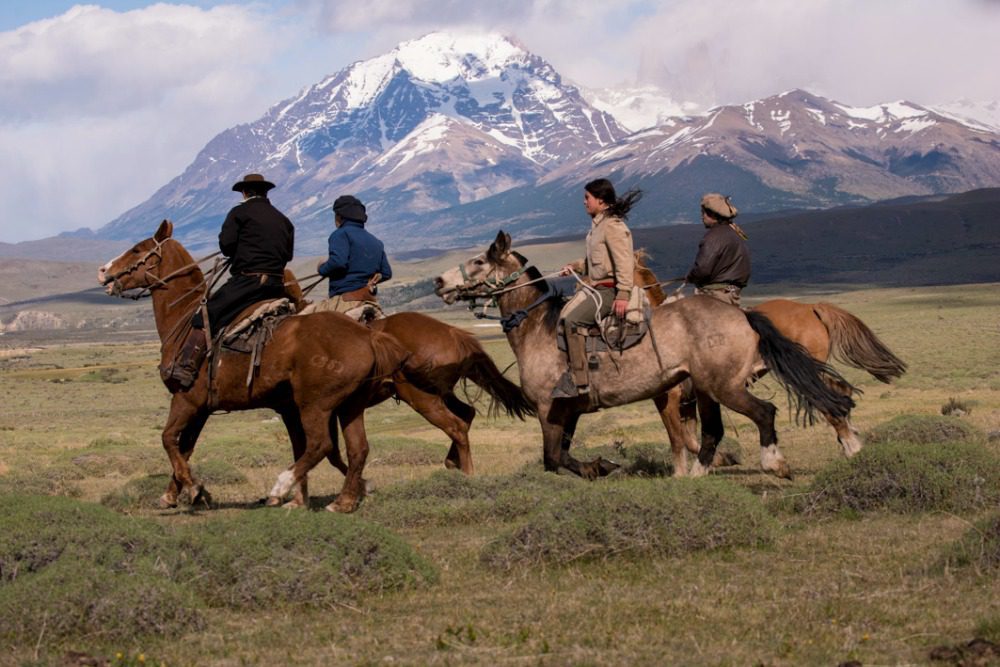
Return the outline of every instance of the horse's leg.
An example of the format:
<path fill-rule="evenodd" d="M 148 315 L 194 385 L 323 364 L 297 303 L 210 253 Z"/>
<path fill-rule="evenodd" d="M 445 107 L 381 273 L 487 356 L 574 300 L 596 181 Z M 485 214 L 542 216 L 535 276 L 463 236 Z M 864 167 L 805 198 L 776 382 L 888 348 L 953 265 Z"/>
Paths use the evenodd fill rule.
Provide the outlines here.
<path fill-rule="evenodd" d="M 724 435 L 724 427 L 719 403 L 706 394 L 699 392 L 697 396 L 697 408 L 701 423 L 701 441 L 696 461 L 691 465 L 690 476 L 699 477 L 706 475 L 714 460 L 717 447 Z"/>
<path fill-rule="evenodd" d="M 569 452 L 574 434 L 580 417 L 580 412 L 560 401 L 557 405 L 550 403 L 546 406 L 539 406 L 538 413 L 542 427 L 544 448 L 544 464 L 547 471 L 555 472 L 562 467 L 586 479 L 593 479 L 607 475 L 621 466 L 599 456 L 592 461 L 582 462 L 571 456 Z"/>
<path fill-rule="evenodd" d="M 364 423 L 364 403 L 359 401 L 348 401 L 339 412 L 341 427 L 343 431 L 348 461 L 348 471 L 342 488 L 335 500 L 326 507 L 327 511 L 349 513 L 355 510 L 365 494 L 365 482 L 363 478 L 363 471 L 369 449 Z"/>
<path fill-rule="evenodd" d="M 661 419 L 667 432 L 672 451 L 674 475 L 680 477 L 687 476 L 687 451 L 698 452 L 700 448 L 692 433 L 683 422 L 681 411 L 681 403 L 683 396 L 683 388 L 680 384 L 673 387 L 665 393 L 657 396 L 653 399 Z"/>
<path fill-rule="evenodd" d="M 298 413 L 305 438 L 305 447 L 302 453 L 289 468 L 279 474 L 278 479 L 269 494 L 269 498 L 283 499 L 295 485 L 301 485 L 312 468 L 325 457 L 329 456 L 334 445 L 330 432 L 330 411 L 323 405 L 303 406 Z"/>
<path fill-rule="evenodd" d="M 301 420 L 298 409 L 295 405 L 284 406 L 278 410 L 288 433 L 292 446 L 294 461 L 298 461 L 306 450 L 306 435 Z M 307 477 L 304 477 L 300 483 L 296 485 L 295 495 L 292 501 L 285 504 L 286 507 L 301 507 L 308 506 L 308 492 Z M 269 496 L 266 502 L 267 506 L 279 506 L 282 502 L 284 497 Z"/>
<path fill-rule="evenodd" d="M 849 458 L 860 452 L 863 446 L 863 442 L 858 431 L 853 426 L 850 421 L 850 411 L 842 418 L 833 417 L 825 412 L 821 411 L 824 417 L 836 431 L 838 443 L 841 445 L 844 455 Z M 853 392 L 843 384 L 827 378 L 827 384 L 836 391 L 851 397 Z"/>
<path fill-rule="evenodd" d="M 452 438 L 452 442 L 444 464 L 449 468 L 458 468 L 467 474 L 473 474 L 473 466 L 471 454 L 471 448 L 468 436 L 473 421 L 476 415 L 475 408 L 458 399 L 453 393 L 444 397 L 444 403 L 451 416 L 458 420 L 458 438 L 449 433 Z"/>
<path fill-rule="evenodd" d="M 175 394 L 172 399 L 167 423 L 162 433 L 162 444 L 171 463 L 173 473 L 166 490 L 159 500 L 159 506 L 164 509 L 176 506 L 178 498 L 183 491 L 188 491 L 191 503 L 201 502 L 210 503 L 210 497 L 201 485 L 195 481 L 191 474 L 188 462 L 199 435 L 210 414 L 200 405 L 192 403 L 180 394 Z"/>
<path fill-rule="evenodd" d="M 754 396 L 742 384 L 720 395 L 720 400 L 729 408 L 751 419 L 758 428 L 760 438 L 761 454 L 761 469 L 770 472 L 779 477 L 791 479 L 791 471 L 783 455 L 778 448 L 778 440 L 774 425 L 775 415 L 777 411 L 776 407 L 770 403 Z"/>

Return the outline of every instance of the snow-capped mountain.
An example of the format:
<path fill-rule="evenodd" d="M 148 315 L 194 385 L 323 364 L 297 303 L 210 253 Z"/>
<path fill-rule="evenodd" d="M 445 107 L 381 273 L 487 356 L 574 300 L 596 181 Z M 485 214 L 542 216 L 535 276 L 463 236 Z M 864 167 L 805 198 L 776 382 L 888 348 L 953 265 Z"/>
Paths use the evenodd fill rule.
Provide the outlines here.
<path fill-rule="evenodd" d="M 905 196 L 950 193 L 1000 185 L 1000 135 L 977 123 L 967 124 L 905 100 L 860 108 L 832 101 L 798 89 L 745 104 L 715 108 L 702 115 L 671 118 L 657 127 L 637 132 L 588 156 L 553 168 L 534 185 L 516 188 L 490 198 L 433 215 L 439 229 L 472 242 L 477 229 L 482 240 L 495 233 L 497 224 L 531 237 L 581 232 L 580 216 L 566 215 L 578 207 L 581 185 L 595 177 L 609 177 L 620 190 L 638 186 L 646 195 L 630 216 L 634 227 L 698 221 L 698 203 L 703 192 L 717 191 L 728 194 L 745 215 L 863 203 Z"/>
<path fill-rule="evenodd" d="M 978 124 L 992 131 L 1000 131 L 1000 101 L 974 101 L 966 99 L 962 99 L 954 102 L 931 105 L 934 110 L 940 114 L 952 117 L 967 124 L 974 125 Z"/>
<path fill-rule="evenodd" d="M 624 127 L 633 132 L 660 125 L 672 117 L 695 114 L 705 109 L 694 102 L 677 102 L 667 92 L 656 86 L 648 85 L 616 88 L 590 89 L 580 88 L 584 95 L 594 107 L 611 115 Z"/>
<path fill-rule="evenodd" d="M 372 203 L 373 221 L 460 204 L 533 182 L 540 174 L 558 164 L 588 155 L 628 134 L 609 114 L 594 108 L 545 61 L 505 36 L 432 33 L 370 60 L 355 63 L 269 109 L 260 120 L 228 130 L 211 140 L 186 170 L 147 201 L 99 230 L 103 237 L 123 238 L 146 232 L 152 221 L 170 217 L 183 238 L 213 242 L 221 217 L 235 201 L 227 197 L 229 186 L 247 172 L 261 172 L 279 186 L 270 197 L 308 233 L 330 229 L 329 205 L 338 195 L 350 192 Z"/>

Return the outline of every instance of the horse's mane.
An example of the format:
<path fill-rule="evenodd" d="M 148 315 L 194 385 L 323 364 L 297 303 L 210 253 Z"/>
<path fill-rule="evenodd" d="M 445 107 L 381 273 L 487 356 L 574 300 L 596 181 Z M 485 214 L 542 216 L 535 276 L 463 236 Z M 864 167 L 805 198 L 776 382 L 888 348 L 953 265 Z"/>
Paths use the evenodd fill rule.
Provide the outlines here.
<path fill-rule="evenodd" d="M 547 330 L 554 334 L 559 321 L 559 317 L 563 304 L 562 300 L 556 296 L 554 294 L 538 307 L 544 309 L 542 321 Z M 549 283 L 545 280 L 541 280 L 542 274 L 534 265 L 527 267 L 526 274 L 529 280 L 539 280 L 534 284 L 544 293 L 551 293 Z M 527 260 L 517 252 L 512 253 L 521 261 L 526 264 Z"/>

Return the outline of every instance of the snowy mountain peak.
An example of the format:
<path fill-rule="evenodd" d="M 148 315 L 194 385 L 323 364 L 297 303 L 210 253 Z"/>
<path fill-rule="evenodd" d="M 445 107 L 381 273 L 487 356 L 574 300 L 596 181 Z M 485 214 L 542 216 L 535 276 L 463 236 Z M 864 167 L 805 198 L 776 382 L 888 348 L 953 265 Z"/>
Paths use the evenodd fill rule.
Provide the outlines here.
<path fill-rule="evenodd" d="M 459 34 L 444 32 L 432 32 L 418 39 L 402 43 L 385 57 L 394 59 L 417 79 L 427 82 L 444 83 L 457 79 L 475 81 L 499 76 L 512 64 L 526 62 L 531 56 L 511 38 L 496 33 L 476 34 Z"/>

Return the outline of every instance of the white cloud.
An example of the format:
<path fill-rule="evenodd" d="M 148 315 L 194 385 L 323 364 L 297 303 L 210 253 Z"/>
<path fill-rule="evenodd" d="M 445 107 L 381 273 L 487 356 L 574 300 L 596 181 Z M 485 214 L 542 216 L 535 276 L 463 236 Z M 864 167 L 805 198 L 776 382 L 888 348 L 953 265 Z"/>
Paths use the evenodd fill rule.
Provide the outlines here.
<path fill-rule="evenodd" d="M 122 13 L 91 6 L 77 6 L 58 17 L 29 24 L 0 35 L 0 90 L 0 194 L 8 206 L 1 237 L 6 241 L 36 238 L 72 228 L 101 226 L 143 200 L 181 171 L 213 135 L 233 125 L 259 117 L 274 100 L 274 92 L 260 89 L 271 75 L 267 68 L 288 35 L 252 9 L 225 5 L 206 10 L 188 6 L 160 4 Z"/>

